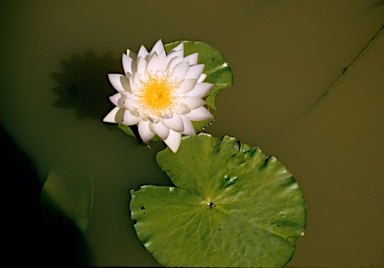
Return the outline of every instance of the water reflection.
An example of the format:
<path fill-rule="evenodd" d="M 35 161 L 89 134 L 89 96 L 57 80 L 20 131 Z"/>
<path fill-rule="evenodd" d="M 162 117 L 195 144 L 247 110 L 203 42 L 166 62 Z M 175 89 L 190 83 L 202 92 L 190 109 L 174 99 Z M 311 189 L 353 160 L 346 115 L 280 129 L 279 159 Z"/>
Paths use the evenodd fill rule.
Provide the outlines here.
<path fill-rule="evenodd" d="M 114 107 L 110 102 L 108 97 L 114 93 L 115 91 L 108 81 L 107 74 L 113 72 L 121 72 L 121 61 L 113 58 L 110 52 L 97 56 L 95 52 L 90 49 L 82 56 L 76 53 L 72 55 L 67 59 L 62 59 L 62 66 L 65 72 L 59 73 L 52 73 L 52 77 L 59 85 L 51 89 L 61 97 L 53 103 L 54 107 L 70 109 L 77 109 L 76 117 L 80 120 L 87 118 L 95 119 L 99 120 L 103 118 L 106 113 Z"/>
<path fill-rule="evenodd" d="M 46 224 L 43 218 L 40 205 L 40 193 L 42 184 L 37 173 L 35 164 L 32 159 L 21 150 L 8 134 L 2 126 L 0 126 L 1 157 L 7 161 L 1 161 L 2 180 L 1 181 L 2 195 L 4 204 L 2 212 L 3 222 L 2 244 L 4 249 L 2 263 L 21 264 L 57 264 L 59 260 L 61 264 L 88 263 L 90 259 L 90 253 L 87 245 L 83 237 L 77 233 L 70 232 L 69 230 L 59 230 L 50 225 Z"/>

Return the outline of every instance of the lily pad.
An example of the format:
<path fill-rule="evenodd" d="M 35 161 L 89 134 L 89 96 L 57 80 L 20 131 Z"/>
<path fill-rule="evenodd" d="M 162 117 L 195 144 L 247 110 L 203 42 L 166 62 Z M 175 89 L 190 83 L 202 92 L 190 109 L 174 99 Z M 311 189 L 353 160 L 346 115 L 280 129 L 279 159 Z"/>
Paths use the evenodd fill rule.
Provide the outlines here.
<path fill-rule="evenodd" d="M 170 177 L 175 187 L 143 185 L 138 191 L 131 190 L 131 218 L 136 221 L 134 227 L 141 242 L 160 264 L 166 266 L 194 266 L 215 267 L 219 266 L 282 267 L 290 261 L 296 248 L 296 240 L 304 234 L 306 223 L 306 211 L 304 198 L 297 182 L 285 166 L 276 157 L 264 155 L 259 148 L 251 148 L 232 137 L 215 138 L 208 134 L 202 133 L 196 136 L 184 137 L 178 152 L 174 154 L 168 147 L 158 153 L 156 159 L 162 170 Z"/>
<path fill-rule="evenodd" d="M 51 171 L 49 174 L 47 179 L 43 186 L 41 193 L 41 201 L 42 209 L 45 220 L 55 228 L 62 228 L 82 232 L 86 230 L 88 225 L 93 199 L 93 185 L 89 178 L 68 178 L 61 176 L 57 171 Z"/>

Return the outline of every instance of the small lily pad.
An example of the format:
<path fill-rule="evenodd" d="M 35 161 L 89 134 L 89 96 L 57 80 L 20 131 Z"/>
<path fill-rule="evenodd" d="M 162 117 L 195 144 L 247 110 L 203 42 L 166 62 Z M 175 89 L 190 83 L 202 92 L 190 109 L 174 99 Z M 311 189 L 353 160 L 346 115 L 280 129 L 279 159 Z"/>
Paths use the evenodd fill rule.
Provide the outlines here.
<path fill-rule="evenodd" d="M 232 137 L 215 138 L 208 134 L 202 133 L 196 136 L 184 137 L 177 154 L 167 148 L 157 154 L 157 161 L 162 170 L 170 177 L 175 187 L 143 185 L 138 191 L 131 190 L 131 218 L 136 221 L 134 227 L 141 242 L 160 264 L 166 266 L 192 266 L 215 267 L 219 266 L 254 267 L 282 267 L 290 261 L 296 248 L 295 241 L 304 234 L 306 223 L 306 211 L 304 198 L 297 182 L 285 166 L 274 157 L 264 155 L 259 148 L 251 148 Z"/>
<path fill-rule="evenodd" d="M 57 171 L 51 171 L 49 174 L 47 179 L 43 186 L 41 193 L 41 202 L 43 214 L 46 221 L 54 227 L 63 228 L 82 232 L 86 230 L 88 225 L 93 199 L 93 185 L 89 178 L 77 178 L 71 179 L 61 176 Z"/>

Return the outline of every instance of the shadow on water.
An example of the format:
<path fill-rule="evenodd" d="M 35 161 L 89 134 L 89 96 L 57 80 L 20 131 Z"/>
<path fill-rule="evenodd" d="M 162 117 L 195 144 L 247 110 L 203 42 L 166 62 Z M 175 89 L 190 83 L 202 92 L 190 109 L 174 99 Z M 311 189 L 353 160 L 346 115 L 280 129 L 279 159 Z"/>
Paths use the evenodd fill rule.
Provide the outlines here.
<path fill-rule="evenodd" d="M 371 4 L 371 8 L 375 8 L 384 6 L 384 0 L 373 0 Z"/>
<path fill-rule="evenodd" d="M 2 230 L 2 243 L 3 247 L 2 254 L 2 262 L 10 264 L 36 264 L 47 265 L 87 263 L 91 257 L 86 244 L 83 238 L 79 233 L 75 233 L 66 229 L 58 229 L 45 223 L 41 210 L 40 203 L 40 193 L 42 184 L 37 173 L 35 165 L 30 157 L 21 150 L 8 134 L 4 128 L 0 125 L 0 136 L 2 160 L 1 165 L 2 176 L 1 185 L 3 201 L 2 220 L 3 225 Z M 80 257 L 78 252 L 82 252 Z"/>
<path fill-rule="evenodd" d="M 107 74 L 112 72 L 121 73 L 122 69 L 120 60 L 113 58 L 110 52 L 97 56 L 95 52 L 90 49 L 82 56 L 78 54 L 73 54 L 67 59 L 62 60 L 63 73 L 52 73 L 52 77 L 59 85 L 51 89 L 61 97 L 53 103 L 54 107 L 70 109 L 77 109 L 77 118 L 80 120 L 87 118 L 101 120 L 113 107 L 109 100 L 109 96 L 115 93 L 115 91 L 108 81 Z"/>

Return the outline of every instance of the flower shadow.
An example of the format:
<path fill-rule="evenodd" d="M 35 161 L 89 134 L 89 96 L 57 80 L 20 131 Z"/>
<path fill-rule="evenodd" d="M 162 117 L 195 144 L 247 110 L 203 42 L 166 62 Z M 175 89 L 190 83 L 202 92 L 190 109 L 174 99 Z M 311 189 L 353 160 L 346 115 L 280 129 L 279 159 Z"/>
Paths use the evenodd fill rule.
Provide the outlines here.
<path fill-rule="evenodd" d="M 90 49 L 82 56 L 76 53 L 71 55 L 68 59 L 63 59 L 61 63 L 64 70 L 62 73 L 56 72 L 51 74 L 58 85 L 51 89 L 60 97 L 53 104 L 54 107 L 70 109 L 77 109 L 76 115 L 79 120 L 88 118 L 100 120 L 105 116 L 107 112 L 114 107 L 110 102 L 108 97 L 114 93 L 115 91 L 108 81 L 107 74 L 111 72 L 121 72 L 121 63 L 118 59 L 114 59 L 110 51 L 98 57 L 93 50 Z"/>

